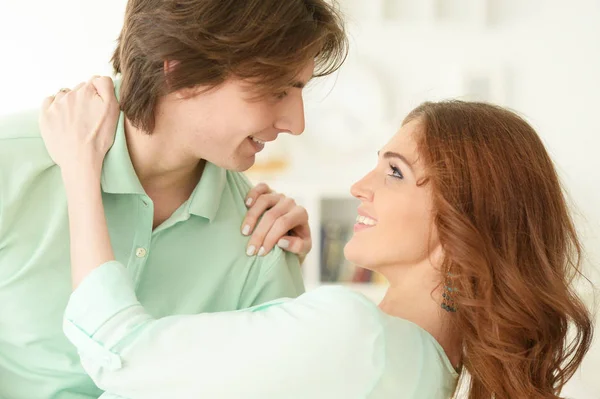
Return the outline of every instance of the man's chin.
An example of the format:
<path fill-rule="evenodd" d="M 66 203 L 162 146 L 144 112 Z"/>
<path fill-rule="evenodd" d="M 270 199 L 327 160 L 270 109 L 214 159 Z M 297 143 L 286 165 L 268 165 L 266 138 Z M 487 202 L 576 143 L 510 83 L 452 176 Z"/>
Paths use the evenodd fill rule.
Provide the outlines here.
<path fill-rule="evenodd" d="M 236 167 L 235 171 L 240 172 L 244 172 L 250 169 L 255 163 L 255 156 L 253 156 L 249 159 L 243 160 L 243 161 L 239 163 L 237 169 Z"/>
<path fill-rule="evenodd" d="M 220 164 L 215 163 L 216 165 L 228 170 L 238 172 L 245 172 L 253 166 L 255 162 L 255 156 L 252 157 L 234 160 L 231 162 Z"/>

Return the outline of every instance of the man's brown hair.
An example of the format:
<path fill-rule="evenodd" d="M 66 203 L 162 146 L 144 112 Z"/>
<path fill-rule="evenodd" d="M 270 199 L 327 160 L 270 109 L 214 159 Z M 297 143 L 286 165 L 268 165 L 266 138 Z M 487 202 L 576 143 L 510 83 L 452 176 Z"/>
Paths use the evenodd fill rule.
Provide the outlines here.
<path fill-rule="evenodd" d="M 310 60 L 315 60 L 315 76 L 325 76 L 337 70 L 346 59 L 348 44 L 342 19 L 337 7 L 322 0 L 130 0 L 127 5 L 124 24 L 112 60 L 114 71 L 121 74 L 120 102 L 122 110 L 134 126 L 150 133 L 154 127 L 154 110 L 159 97 L 180 89 L 201 86 L 213 89 L 232 76 L 254 82 L 258 98 L 282 92 L 291 86 L 295 77 Z M 175 62 L 176 66 L 165 75 L 164 64 L 166 60 Z"/>

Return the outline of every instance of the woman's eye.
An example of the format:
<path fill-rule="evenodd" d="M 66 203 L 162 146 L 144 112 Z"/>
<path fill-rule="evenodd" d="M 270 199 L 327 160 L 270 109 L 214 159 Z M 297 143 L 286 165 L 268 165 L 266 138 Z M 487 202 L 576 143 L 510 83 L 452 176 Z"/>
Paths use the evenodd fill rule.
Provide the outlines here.
<path fill-rule="evenodd" d="M 403 179 L 404 177 L 402 173 L 399 168 L 395 166 L 390 164 L 391 173 L 388 175 L 396 178 Z"/>

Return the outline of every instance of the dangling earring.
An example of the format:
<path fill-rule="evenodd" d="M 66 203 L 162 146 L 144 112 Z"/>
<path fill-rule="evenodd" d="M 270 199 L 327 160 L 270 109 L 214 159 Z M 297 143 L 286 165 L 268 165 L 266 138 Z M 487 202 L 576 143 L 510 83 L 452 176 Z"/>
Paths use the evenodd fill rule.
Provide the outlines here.
<path fill-rule="evenodd" d="M 451 286 L 450 279 L 453 275 L 448 272 L 444 287 L 444 291 L 442 295 L 443 299 L 441 306 L 445 311 L 453 313 L 457 311 L 457 307 L 454 300 L 453 295 L 454 292 L 457 292 L 457 290 Z"/>

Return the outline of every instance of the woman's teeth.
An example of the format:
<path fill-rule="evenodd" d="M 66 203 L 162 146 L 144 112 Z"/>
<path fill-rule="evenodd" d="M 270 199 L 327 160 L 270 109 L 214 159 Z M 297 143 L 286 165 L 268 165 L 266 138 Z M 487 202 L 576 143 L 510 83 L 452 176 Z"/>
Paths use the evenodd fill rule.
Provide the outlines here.
<path fill-rule="evenodd" d="M 358 217 L 357 215 L 356 221 L 357 223 L 367 225 L 372 226 L 376 225 L 376 221 L 368 217 L 359 215 Z"/>
<path fill-rule="evenodd" d="M 265 141 L 262 141 L 252 136 L 249 137 L 255 142 L 261 145 L 264 145 L 265 143 Z"/>

